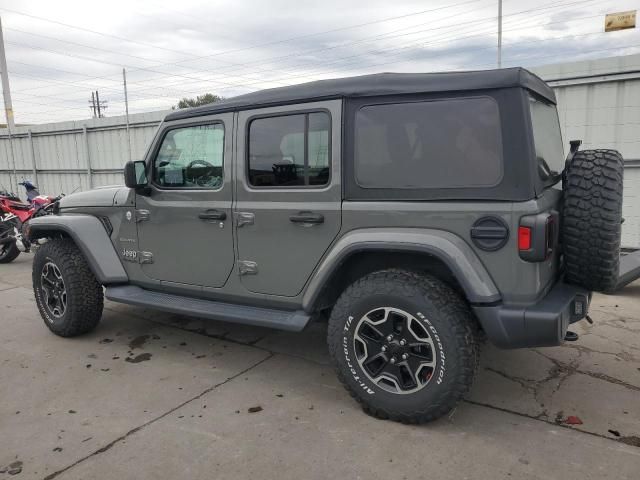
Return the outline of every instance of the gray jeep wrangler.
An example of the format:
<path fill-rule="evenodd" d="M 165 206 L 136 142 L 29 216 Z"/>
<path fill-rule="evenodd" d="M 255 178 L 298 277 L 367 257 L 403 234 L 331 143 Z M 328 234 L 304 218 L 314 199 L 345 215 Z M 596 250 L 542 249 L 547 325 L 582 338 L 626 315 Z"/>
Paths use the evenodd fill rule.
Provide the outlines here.
<path fill-rule="evenodd" d="M 577 141 L 565 159 L 553 91 L 542 80 L 522 68 L 487 71 L 426 74 L 380 74 L 316 82 L 262 91 L 167 115 L 143 160 L 127 163 L 124 172 L 126 187 L 103 188 L 67 196 L 58 203 L 57 214 L 32 220 L 27 229 L 30 240 L 48 239 L 37 251 L 33 264 L 33 284 L 37 305 L 47 327 L 59 336 L 75 336 L 96 328 L 102 313 L 104 299 L 181 314 L 294 331 L 302 331 L 312 320 L 328 318 L 328 348 L 341 381 L 367 413 L 408 423 L 428 422 L 449 412 L 469 389 L 477 366 L 481 339 L 505 348 L 552 346 L 574 338 L 567 326 L 587 317 L 592 290 L 611 291 L 618 281 L 623 169 L 621 154 L 611 150 L 579 151 Z"/>

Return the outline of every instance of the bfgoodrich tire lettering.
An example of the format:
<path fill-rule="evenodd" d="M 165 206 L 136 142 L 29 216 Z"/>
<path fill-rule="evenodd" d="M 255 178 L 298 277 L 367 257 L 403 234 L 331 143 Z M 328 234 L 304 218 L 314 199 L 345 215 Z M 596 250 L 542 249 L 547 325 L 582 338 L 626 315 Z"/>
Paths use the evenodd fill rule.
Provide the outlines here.
<path fill-rule="evenodd" d="M 465 301 L 447 285 L 435 277 L 399 270 L 384 270 L 367 275 L 347 288 L 336 303 L 329 320 L 328 341 L 330 354 L 341 382 L 367 413 L 379 418 L 396 420 L 405 423 L 424 423 L 435 419 L 449 412 L 469 389 L 476 369 L 479 356 L 476 323 Z M 372 315 L 373 322 L 364 321 L 380 327 L 378 333 L 365 333 L 375 345 L 387 346 L 380 355 L 384 357 L 391 381 L 387 380 L 376 355 L 366 356 L 374 358 L 374 366 L 368 370 L 363 359 L 363 349 L 358 347 L 358 328 L 366 315 Z M 412 377 L 401 373 L 413 359 L 416 350 L 405 349 L 419 343 L 409 338 L 405 325 L 408 317 L 418 322 L 420 331 L 416 337 L 425 341 L 419 356 L 425 366 Z M 390 330 L 384 330 L 381 318 L 395 311 L 396 316 Z M 395 366 L 390 366 L 390 360 L 396 358 Z M 405 367 L 397 366 L 405 360 Z M 376 341 L 382 336 L 381 342 Z"/>
<path fill-rule="evenodd" d="M 566 174 L 562 223 L 562 238 L 566 276 L 566 281 L 596 291 L 609 291 L 614 290 L 618 281 L 620 244 L 622 213 L 622 197 L 624 164 L 621 154 L 614 150 L 585 150 L 576 152 L 568 166 Z"/>
<path fill-rule="evenodd" d="M 78 247 L 68 237 L 51 240 L 38 248 L 33 263 L 32 280 L 36 303 L 46 326 L 58 336 L 71 337 L 91 331 L 96 327 L 100 320 L 103 308 L 103 294 L 102 287 L 93 274 Z M 64 297 L 63 301 L 56 301 L 60 297 Z M 54 293 L 57 299 L 51 299 Z"/>

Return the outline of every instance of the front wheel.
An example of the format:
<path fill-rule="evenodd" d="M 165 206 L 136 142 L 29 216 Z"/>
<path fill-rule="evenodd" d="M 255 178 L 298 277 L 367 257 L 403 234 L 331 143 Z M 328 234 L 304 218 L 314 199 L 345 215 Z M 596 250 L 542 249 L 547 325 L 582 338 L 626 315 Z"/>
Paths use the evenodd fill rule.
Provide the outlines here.
<path fill-rule="evenodd" d="M 434 420 L 450 411 L 470 388 L 479 358 L 476 322 L 465 301 L 452 289 L 438 278 L 400 270 L 384 270 L 367 275 L 347 288 L 336 303 L 329 321 L 328 338 L 329 350 L 340 380 L 353 397 L 362 405 L 364 411 L 376 417 L 408 423 L 423 423 Z"/>
<path fill-rule="evenodd" d="M 55 334 L 64 337 L 70 337 L 86 333 L 94 329 L 100 321 L 103 308 L 103 292 L 102 287 L 93 274 L 85 258 L 70 238 L 59 238 L 50 240 L 37 249 L 33 262 L 32 279 L 36 303 L 46 326 Z"/>

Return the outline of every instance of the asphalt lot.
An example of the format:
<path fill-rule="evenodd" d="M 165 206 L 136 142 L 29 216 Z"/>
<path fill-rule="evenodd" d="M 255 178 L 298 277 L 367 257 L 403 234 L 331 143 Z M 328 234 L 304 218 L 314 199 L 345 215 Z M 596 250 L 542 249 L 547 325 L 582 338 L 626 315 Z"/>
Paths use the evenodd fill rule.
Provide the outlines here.
<path fill-rule="evenodd" d="M 327 359 L 324 324 L 314 324 L 301 335 L 186 318 L 107 302 L 102 325 L 93 333 L 73 340 L 56 337 L 46 329 L 36 309 L 31 290 L 31 255 L 21 255 L 12 265 L 0 265 L 0 478 L 118 479 L 199 478 L 234 479 L 417 479 L 511 478 L 578 479 L 640 479 L 640 282 L 628 287 L 619 296 L 595 296 L 592 307 L 593 326 L 583 321 L 572 328 L 581 336 L 578 342 L 556 348 L 504 351 L 485 346 L 477 381 L 469 397 L 447 418 L 425 426 L 407 426 L 366 417 L 338 383 Z"/>

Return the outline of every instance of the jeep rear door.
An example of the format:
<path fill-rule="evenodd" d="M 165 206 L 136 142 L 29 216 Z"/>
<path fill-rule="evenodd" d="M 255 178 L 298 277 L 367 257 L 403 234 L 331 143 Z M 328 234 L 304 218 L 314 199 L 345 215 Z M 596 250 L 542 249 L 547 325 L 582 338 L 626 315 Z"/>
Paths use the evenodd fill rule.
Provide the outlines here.
<path fill-rule="evenodd" d="M 299 294 L 316 266 L 339 232 L 341 225 L 341 181 L 340 160 L 341 100 L 327 101 L 238 112 L 236 195 L 234 209 L 239 273 L 243 285 L 251 292 L 292 297 Z"/>
<path fill-rule="evenodd" d="M 150 153 L 149 191 L 136 194 L 136 216 L 141 256 L 140 260 L 143 273 L 152 279 L 161 281 L 165 286 L 192 290 L 199 287 L 222 287 L 226 282 L 233 268 L 234 260 L 231 209 L 232 196 L 231 167 L 233 128 L 233 113 L 226 113 L 212 116 L 194 118 L 164 124 Z"/>

